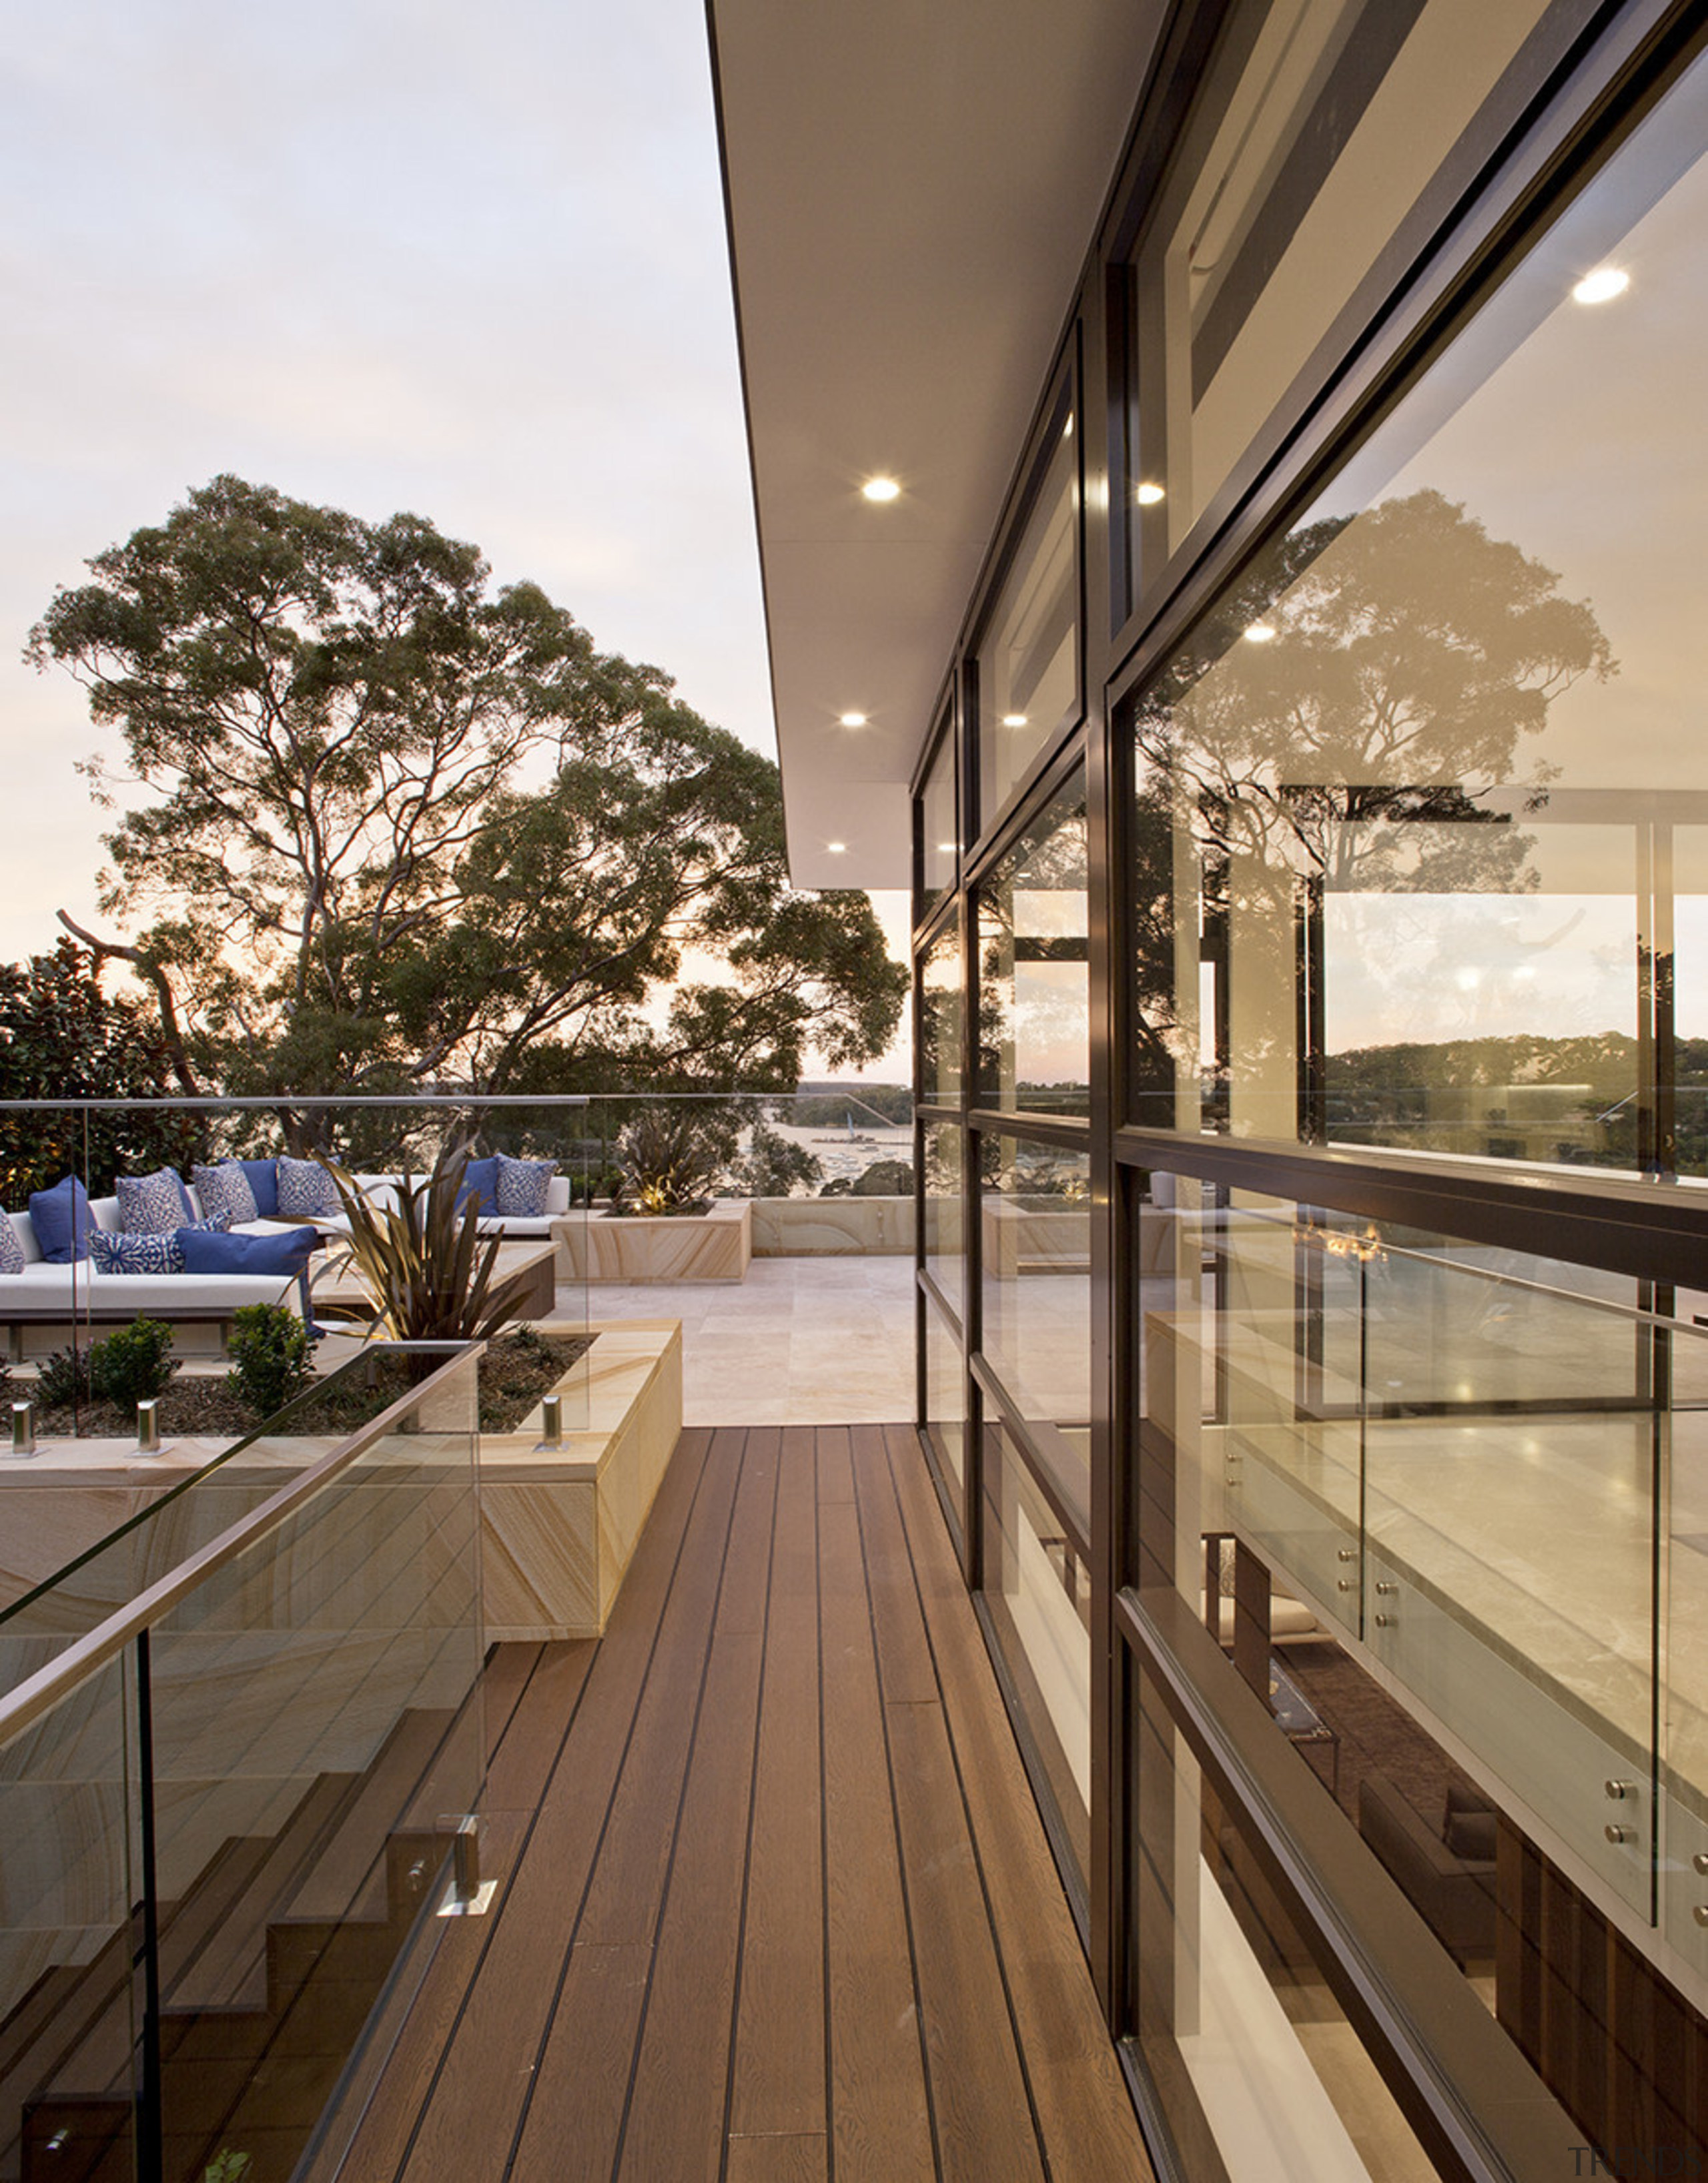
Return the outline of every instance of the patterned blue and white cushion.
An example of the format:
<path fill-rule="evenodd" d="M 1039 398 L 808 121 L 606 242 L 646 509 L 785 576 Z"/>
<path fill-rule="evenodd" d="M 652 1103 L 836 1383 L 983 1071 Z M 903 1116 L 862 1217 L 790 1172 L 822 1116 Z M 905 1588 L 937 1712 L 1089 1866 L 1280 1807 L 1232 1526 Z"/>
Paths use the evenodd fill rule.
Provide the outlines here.
<path fill-rule="evenodd" d="M 246 1171 L 239 1162 L 231 1159 L 214 1166 L 198 1164 L 192 1169 L 192 1180 L 205 1214 L 212 1216 L 224 1213 L 229 1225 L 252 1223 L 259 1217 L 253 1191 Z"/>
<path fill-rule="evenodd" d="M 171 1233 L 190 1217 L 190 1208 L 180 1177 L 170 1169 L 163 1169 L 143 1177 L 119 1176 L 116 1182 L 120 1230 L 132 1236 Z"/>
<path fill-rule="evenodd" d="M 497 1211 L 500 1216 L 538 1219 L 546 1215 L 550 1183 L 557 1170 L 556 1160 L 520 1160 L 498 1154 Z"/>
<path fill-rule="evenodd" d="M 222 1210 L 198 1219 L 181 1224 L 179 1234 L 186 1230 L 198 1233 L 225 1233 L 232 1228 L 233 1223 L 230 1214 Z"/>
<path fill-rule="evenodd" d="M 318 1162 L 281 1157 L 276 1163 L 278 1186 L 278 1214 L 288 1219 L 335 1214 L 341 1210 L 336 1188 L 328 1173 Z"/>
<path fill-rule="evenodd" d="M 0 1275 L 21 1273 L 26 1264 L 21 1242 L 8 1215 L 0 1210 Z"/>
<path fill-rule="evenodd" d="M 156 1275 L 181 1273 L 185 1269 L 182 1253 L 175 1233 L 108 1231 L 95 1229 L 90 1238 L 93 1269 L 97 1274 Z"/>

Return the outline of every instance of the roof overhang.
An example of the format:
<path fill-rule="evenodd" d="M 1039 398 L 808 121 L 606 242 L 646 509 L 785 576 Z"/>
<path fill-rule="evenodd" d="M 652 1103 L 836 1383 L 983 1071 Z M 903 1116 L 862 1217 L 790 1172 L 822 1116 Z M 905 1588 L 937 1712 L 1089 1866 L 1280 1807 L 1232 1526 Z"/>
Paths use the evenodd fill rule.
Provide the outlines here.
<path fill-rule="evenodd" d="M 956 637 L 1111 182 L 1165 8 L 1156 0 L 863 0 L 858 7 L 804 7 L 798 0 L 708 0 L 777 734 L 793 878 L 800 886 L 907 886 L 910 880 L 907 792 Z M 900 481 L 901 497 L 882 507 L 862 497 L 863 481 L 879 473 Z"/>

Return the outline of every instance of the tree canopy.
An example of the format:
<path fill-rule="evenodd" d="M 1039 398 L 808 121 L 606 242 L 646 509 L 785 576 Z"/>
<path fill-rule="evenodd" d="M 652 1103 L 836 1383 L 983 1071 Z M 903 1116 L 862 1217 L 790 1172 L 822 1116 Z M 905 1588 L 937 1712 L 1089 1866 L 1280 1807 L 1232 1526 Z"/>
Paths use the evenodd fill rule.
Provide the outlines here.
<path fill-rule="evenodd" d="M 24 1101 L 108 1099 L 136 1102 L 161 1098 L 176 1091 L 170 1045 L 146 1008 L 125 997 L 106 994 L 92 958 L 68 938 L 25 964 L 0 964 L 0 1098 Z M 61 1108 L 57 1112 L 0 1113 L 0 1204 L 21 1211 L 31 1192 L 47 1188 L 69 1171 L 84 1177 L 92 1192 L 108 1190 L 116 1172 L 142 1173 L 163 1164 L 184 1164 L 202 1154 L 205 1120 L 194 1112 L 73 1111 Z"/>
<path fill-rule="evenodd" d="M 1562 598 L 1557 573 L 1488 530 L 1465 506 L 1425 490 L 1294 530 L 1263 557 L 1144 697 L 1135 719 L 1137 779 L 1132 820 L 1138 947 L 1133 971 L 1142 1080 L 1170 1111 L 1177 1069 L 1197 1067 L 1196 992 L 1177 996 L 1174 925 L 1180 895 L 1179 842 L 1190 836 L 1201 866 L 1206 946 L 1217 947 L 1232 905 L 1250 919 L 1289 917 L 1300 891 L 1328 888 L 1427 893 L 1524 892 L 1536 886 L 1532 835 L 1477 800 L 1489 787 L 1518 788 L 1533 811 L 1545 806 L 1552 768 L 1523 749 L 1545 729 L 1553 704 L 1583 676 L 1605 680 L 1617 669 L 1591 603 Z"/>
<path fill-rule="evenodd" d="M 34 661 L 65 666 L 86 686 L 92 716 L 122 736 L 125 793 L 144 792 L 108 834 L 103 910 L 133 925 L 133 942 L 97 941 L 154 984 L 183 1081 L 208 1080 L 231 1092 L 390 1091 L 448 1082 L 481 1092 L 615 1089 L 634 1085 L 793 1086 L 810 1047 L 834 1067 L 876 1058 L 893 1034 L 906 986 L 863 892 L 794 893 L 787 885 L 777 768 L 680 702 L 664 672 L 598 651 L 585 629 L 531 583 L 495 588 L 481 553 L 412 514 L 372 523 L 225 475 L 89 563 L 92 582 L 58 592 L 30 640 Z M 98 759 L 88 767 L 97 796 L 117 810 L 120 770 Z"/>

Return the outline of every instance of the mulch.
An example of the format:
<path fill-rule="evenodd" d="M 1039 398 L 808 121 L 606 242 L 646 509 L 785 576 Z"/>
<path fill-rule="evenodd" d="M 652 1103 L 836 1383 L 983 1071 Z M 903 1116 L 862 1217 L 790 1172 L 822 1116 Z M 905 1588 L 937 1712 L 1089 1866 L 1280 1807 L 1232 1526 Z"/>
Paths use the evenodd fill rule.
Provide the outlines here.
<path fill-rule="evenodd" d="M 491 1340 L 481 1369 L 481 1428 L 494 1433 L 513 1430 L 591 1345 L 592 1336 L 542 1336 L 527 1328 L 512 1328 Z M 242 1403 L 227 1376 L 178 1375 L 172 1379 L 159 1398 L 158 1419 L 162 1436 L 235 1440 L 256 1430 L 263 1419 Z M 322 1399 L 301 1429 L 318 1433 L 352 1431 L 395 1399 L 410 1384 L 406 1361 L 388 1358 L 371 1374 L 352 1374 L 352 1384 Z M 36 1411 L 37 1437 L 126 1438 L 135 1432 L 135 1418 L 111 1403 L 89 1401 L 75 1408 L 68 1404 Z M 33 1383 L 14 1376 L 9 1384 L 12 1400 L 29 1396 Z"/>

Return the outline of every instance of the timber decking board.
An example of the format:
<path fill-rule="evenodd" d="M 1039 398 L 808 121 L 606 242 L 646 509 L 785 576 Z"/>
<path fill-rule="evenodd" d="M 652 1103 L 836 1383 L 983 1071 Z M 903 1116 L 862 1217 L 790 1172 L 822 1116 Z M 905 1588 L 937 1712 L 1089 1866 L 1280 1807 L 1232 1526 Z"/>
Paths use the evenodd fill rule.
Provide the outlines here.
<path fill-rule="evenodd" d="M 809 1444 L 785 1450 L 776 1514 L 753 1810 L 730 2114 L 732 2136 L 760 2141 L 804 2133 L 818 2146 L 819 2173 L 823 2170 L 826 2105 L 821 1778 L 816 1492 Z"/>
<path fill-rule="evenodd" d="M 499 1883 L 488 1917 L 450 1926 L 354 2141 L 349 2170 L 368 2183 L 957 2183 L 957 2179 L 1145 2183 L 1150 2171 L 978 1630 L 912 1428 L 735 1429 L 684 1433 L 603 1640 L 582 1645 L 495 1648 L 489 1671 L 487 1875 Z"/>
<path fill-rule="evenodd" d="M 1014 2019 L 1055 2183 L 1100 2183 L 1104 2177 L 1133 2171 L 1143 2157 L 1136 2122 L 1124 2094 L 1120 2068 L 1099 2018 L 1083 2003 L 1088 1976 L 1084 1957 L 1067 1918 L 1034 1917 L 1032 1908 L 1059 1889 L 1059 1879 L 1030 1796 L 1022 1764 L 960 1577 L 911 1428 L 887 1430 L 889 1457 L 959 1761 L 994 1923 L 1003 1934 Z"/>
<path fill-rule="evenodd" d="M 661 1486 L 646 1531 L 583 1689 L 572 1729 L 555 1759 L 542 1803 L 520 1848 L 515 1870 L 489 1915 L 482 1947 L 448 2039 L 434 2059 L 431 2086 L 392 2169 L 357 2140 L 375 2183 L 388 2172 L 430 2179 L 465 2175 L 494 2182 L 507 2173 L 576 1930 L 585 1887 L 593 1869 L 608 1813 L 675 1587 L 673 1580 L 707 1472 L 710 1435 L 684 1432 Z M 410 2051 L 407 2026 L 399 2051 Z"/>

